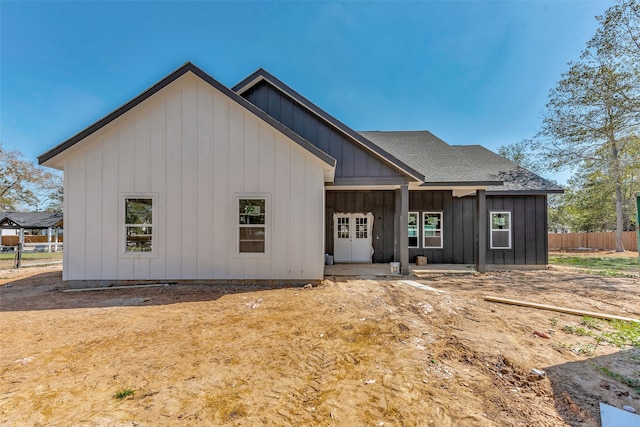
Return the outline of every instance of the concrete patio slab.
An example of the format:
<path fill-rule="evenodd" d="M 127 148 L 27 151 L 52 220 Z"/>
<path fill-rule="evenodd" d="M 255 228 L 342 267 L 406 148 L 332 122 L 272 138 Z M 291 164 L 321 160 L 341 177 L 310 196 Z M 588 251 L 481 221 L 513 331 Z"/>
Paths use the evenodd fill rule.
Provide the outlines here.
<path fill-rule="evenodd" d="M 389 264 L 357 263 L 342 263 L 331 265 L 325 265 L 324 276 L 372 276 L 376 277 L 383 276 L 391 276 L 396 278 L 409 277 L 398 274 L 392 274 L 391 269 Z M 456 264 L 433 264 L 425 266 L 417 266 L 414 264 L 409 264 L 410 272 L 409 276 L 418 277 L 422 277 L 437 274 L 471 274 L 476 271 L 474 265 Z"/>

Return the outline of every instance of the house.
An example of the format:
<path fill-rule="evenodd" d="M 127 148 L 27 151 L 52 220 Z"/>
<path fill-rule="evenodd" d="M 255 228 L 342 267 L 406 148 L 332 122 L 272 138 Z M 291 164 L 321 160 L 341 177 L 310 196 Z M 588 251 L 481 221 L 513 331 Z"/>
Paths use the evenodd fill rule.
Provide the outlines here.
<path fill-rule="evenodd" d="M 68 281 L 173 280 L 322 280 L 325 252 L 334 255 L 336 262 L 400 262 L 403 273 L 419 254 L 436 263 L 475 263 L 482 272 L 490 264 L 544 266 L 547 262 L 546 195 L 562 189 L 480 146 L 450 146 L 428 132 L 355 132 L 261 68 L 232 88 L 228 88 L 191 63 L 185 64 L 132 100 L 38 158 L 40 164 L 64 171 L 66 236 L 63 279 Z"/>

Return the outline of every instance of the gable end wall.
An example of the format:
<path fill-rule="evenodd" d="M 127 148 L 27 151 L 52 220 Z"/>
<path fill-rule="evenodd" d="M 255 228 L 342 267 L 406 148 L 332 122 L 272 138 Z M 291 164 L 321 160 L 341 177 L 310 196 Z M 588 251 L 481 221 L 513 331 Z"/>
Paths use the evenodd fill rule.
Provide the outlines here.
<path fill-rule="evenodd" d="M 336 179 L 345 178 L 387 178 L 404 177 L 401 173 L 381 160 L 321 119 L 278 89 L 267 82 L 262 81 L 241 95 L 275 119 L 338 161 L 334 175 Z"/>
<path fill-rule="evenodd" d="M 79 144 L 64 157 L 65 207 L 65 237 L 64 280 L 206 280 L 210 279 L 269 280 L 317 280 L 323 277 L 323 236 L 324 184 L 323 163 L 318 159 L 210 85 L 191 75 L 185 75 Z M 267 255 L 241 256 L 236 255 L 237 194 L 255 195 L 266 194 L 270 199 L 270 244 Z M 122 194 L 155 195 L 153 256 L 123 256 L 123 227 L 120 219 Z"/>

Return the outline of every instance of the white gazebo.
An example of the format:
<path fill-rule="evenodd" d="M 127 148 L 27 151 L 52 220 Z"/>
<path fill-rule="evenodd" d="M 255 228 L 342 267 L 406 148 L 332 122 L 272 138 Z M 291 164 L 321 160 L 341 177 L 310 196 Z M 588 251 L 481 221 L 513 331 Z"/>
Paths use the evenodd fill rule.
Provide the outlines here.
<path fill-rule="evenodd" d="M 15 230 L 19 238 L 18 243 L 18 247 L 21 252 L 24 248 L 25 242 L 25 230 L 47 230 L 47 242 L 34 243 L 39 246 L 46 246 L 46 252 L 58 251 L 59 242 L 59 234 L 63 226 L 63 212 L 7 212 L 0 214 L 0 229 L 2 230 L 3 242 L 7 236 L 5 234 L 5 230 Z M 14 245 L 5 245 L 8 246 L 16 246 Z"/>

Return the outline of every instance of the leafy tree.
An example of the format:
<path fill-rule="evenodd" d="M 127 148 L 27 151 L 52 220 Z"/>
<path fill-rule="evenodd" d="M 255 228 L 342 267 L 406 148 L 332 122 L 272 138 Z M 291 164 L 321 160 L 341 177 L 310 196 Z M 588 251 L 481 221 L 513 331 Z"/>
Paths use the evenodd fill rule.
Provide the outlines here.
<path fill-rule="evenodd" d="M 47 198 L 48 202 L 46 209 L 46 211 L 51 212 L 59 212 L 63 211 L 63 183 L 62 176 L 54 174 L 52 182 L 53 189 L 48 192 Z"/>
<path fill-rule="evenodd" d="M 620 0 L 618 4 L 611 7 L 607 10 L 603 16 L 597 17 L 601 24 L 593 38 L 588 42 L 589 54 L 594 51 L 598 57 L 606 58 L 610 61 L 616 63 L 618 67 L 626 68 L 637 71 L 640 66 L 638 63 L 627 62 L 627 59 L 637 59 L 640 55 L 640 3 L 636 0 Z"/>
<path fill-rule="evenodd" d="M 530 171 L 537 173 L 542 169 L 540 165 L 535 143 L 530 139 L 523 139 L 525 140 L 499 147 L 498 154 L 512 161 L 518 165 Z"/>
<path fill-rule="evenodd" d="M 38 167 L 25 159 L 23 154 L 17 150 L 6 150 L 0 142 L 0 210 L 4 211 L 33 210 L 44 210 L 52 201 L 51 197 L 57 193 L 60 197 L 62 192 L 61 179 L 58 175 Z"/>
<path fill-rule="evenodd" d="M 640 24 L 640 10 L 636 0 L 622 0 L 599 18 L 600 27 L 577 62 L 569 63 L 569 70 L 564 73 L 556 88 L 551 90 L 542 128 L 538 135 L 543 141 L 542 152 L 550 170 L 560 170 L 566 167 L 587 168 L 595 173 L 599 183 L 614 193 L 616 242 L 616 251 L 623 251 L 622 234 L 624 223 L 625 189 L 629 171 L 640 168 L 639 158 L 632 153 L 636 150 L 640 126 L 640 50 L 637 37 Z"/>
<path fill-rule="evenodd" d="M 530 139 L 524 139 L 524 140 L 499 147 L 498 154 L 512 161 L 518 165 L 535 173 L 543 175 L 544 170 L 544 166 L 541 162 L 539 148 L 536 142 Z M 563 231 L 571 227 L 570 215 L 570 211 L 565 203 L 565 194 L 550 194 L 547 196 L 548 210 L 548 226 L 549 230 L 554 232 Z"/>

